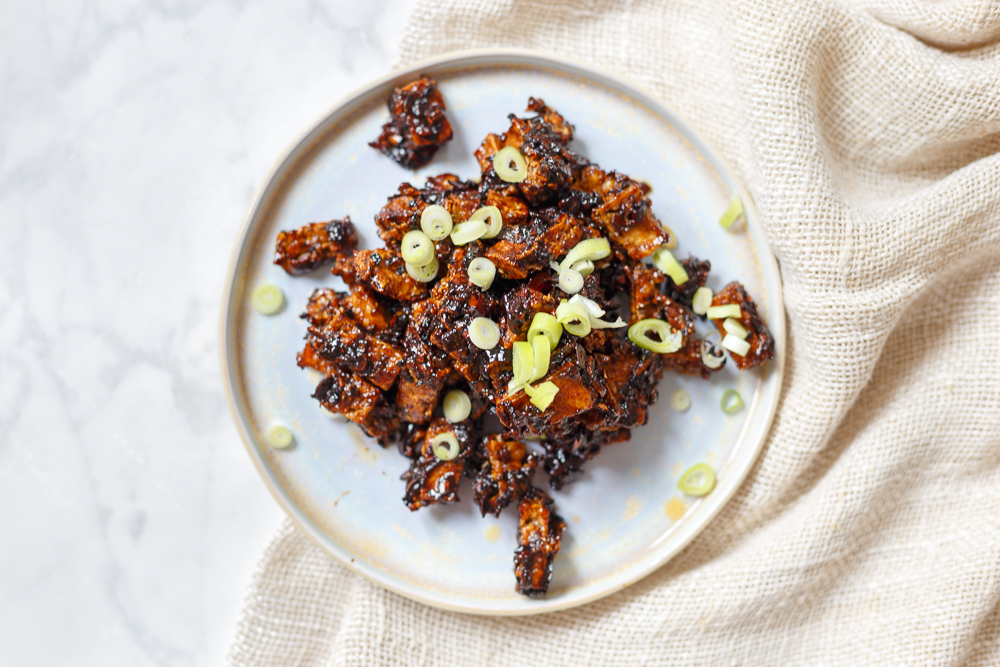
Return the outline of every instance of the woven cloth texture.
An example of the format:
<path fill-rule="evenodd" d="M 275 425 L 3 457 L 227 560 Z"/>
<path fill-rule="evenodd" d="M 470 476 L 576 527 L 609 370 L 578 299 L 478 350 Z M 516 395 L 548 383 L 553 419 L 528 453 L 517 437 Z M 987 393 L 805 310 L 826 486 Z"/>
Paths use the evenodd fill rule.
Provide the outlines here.
<path fill-rule="evenodd" d="M 442 612 L 391 594 L 343 569 L 289 524 L 281 528 L 255 576 L 230 661 L 242 665 L 1000 665 L 1000 44 L 1000 6 L 996 1 L 846 0 L 585 0 L 422 0 L 410 20 L 401 45 L 401 64 L 450 50 L 493 46 L 524 47 L 575 58 L 621 75 L 658 95 L 696 127 L 730 161 L 753 197 L 782 272 L 790 335 L 784 388 L 776 418 L 760 459 L 734 499 L 684 551 L 654 574 L 622 592 L 575 610 L 528 618 L 485 618 Z"/>

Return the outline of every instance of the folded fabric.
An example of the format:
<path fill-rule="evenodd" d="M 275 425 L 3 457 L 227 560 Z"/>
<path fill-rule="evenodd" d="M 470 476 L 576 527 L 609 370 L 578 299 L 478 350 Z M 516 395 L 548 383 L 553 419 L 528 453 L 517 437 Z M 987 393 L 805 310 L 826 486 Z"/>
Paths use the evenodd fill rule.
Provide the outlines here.
<path fill-rule="evenodd" d="M 230 660 L 236 665 L 1000 665 L 1000 216 L 1000 4 L 986 1 L 854 0 L 620 0 L 422 0 L 411 18 L 400 50 L 403 63 L 451 50 L 495 46 L 530 48 L 578 59 L 616 73 L 661 96 L 728 158 L 754 198 L 782 271 L 790 335 L 783 397 L 762 456 L 735 498 L 688 548 L 657 572 L 620 593 L 575 610 L 528 618 L 484 618 L 438 611 L 389 593 L 345 570 L 286 522 L 268 550 L 254 581 Z"/>

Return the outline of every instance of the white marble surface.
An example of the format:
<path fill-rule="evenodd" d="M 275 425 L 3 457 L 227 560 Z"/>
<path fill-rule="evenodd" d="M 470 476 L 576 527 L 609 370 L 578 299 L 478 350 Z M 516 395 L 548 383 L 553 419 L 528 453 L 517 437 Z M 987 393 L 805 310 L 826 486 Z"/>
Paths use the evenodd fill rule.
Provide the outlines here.
<path fill-rule="evenodd" d="M 254 191 L 288 141 L 341 96 L 388 70 L 413 0 L 158 1 L 120 0 L 5 0 L 0 7 L 0 665 L 222 665 L 254 566 L 283 515 L 259 479 L 233 427 L 223 393 L 218 352 L 219 304 L 231 249 Z"/>

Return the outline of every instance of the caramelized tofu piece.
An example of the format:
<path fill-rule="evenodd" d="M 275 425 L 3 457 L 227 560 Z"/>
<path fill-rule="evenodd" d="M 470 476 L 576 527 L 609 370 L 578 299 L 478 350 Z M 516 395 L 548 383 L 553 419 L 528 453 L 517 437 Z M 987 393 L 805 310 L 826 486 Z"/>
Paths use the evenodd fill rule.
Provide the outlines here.
<path fill-rule="evenodd" d="M 351 291 L 344 300 L 344 304 L 353 318 L 365 331 L 375 334 L 383 334 L 390 330 L 397 316 L 375 292 L 363 284 L 352 286 Z"/>
<path fill-rule="evenodd" d="M 561 536 L 566 525 L 563 519 L 552 510 L 553 502 L 549 496 L 539 489 L 530 487 L 519 502 L 519 526 L 518 537 L 519 545 L 515 551 L 514 560 L 517 592 L 530 597 L 541 597 L 547 593 L 552 576 L 553 562 L 560 548 Z"/>
<path fill-rule="evenodd" d="M 325 376 L 334 375 L 337 371 L 336 365 L 320 356 L 311 343 L 307 339 L 303 350 L 296 354 L 297 364 L 300 368 L 311 368 L 320 372 Z"/>
<path fill-rule="evenodd" d="M 422 78 L 394 90 L 387 103 L 390 114 L 390 121 L 384 125 L 380 136 L 369 145 L 381 151 L 405 168 L 417 169 L 429 162 L 440 145 L 452 138 L 453 134 L 452 128 L 445 114 L 446 105 L 437 87 L 436 81 L 427 77 Z"/>
<path fill-rule="evenodd" d="M 484 436 L 479 445 L 479 452 L 484 461 L 477 474 L 474 485 L 475 499 L 484 517 L 488 513 L 498 517 L 501 511 L 513 501 L 522 497 L 530 485 L 537 461 L 535 456 L 527 450 L 523 443 L 515 439 L 499 434 Z"/>
<path fill-rule="evenodd" d="M 451 424 L 441 417 L 431 422 L 424 432 L 423 440 L 409 470 L 403 474 L 402 478 L 406 483 L 406 490 L 403 500 L 412 512 L 425 506 L 441 503 L 447 504 L 459 502 L 458 489 L 466 458 L 472 452 L 471 431 L 466 424 Z M 448 461 L 440 460 L 433 450 L 432 442 L 437 435 L 452 433 L 459 442 L 460 450 L 457 457 Z"/>
<path fill-rule="evenodd" d="M 403 363 L 403 354 L 391 345 L 366 333 L 343 310 L 339 310 L 321 327 L 313 327 L 309 329 L 310 341 L 313 347 L 326 360 L 367 380 L 382 390 L 388 390 L 394 385 Z"/>
<path fill-rule="evenodd" d="M 576 172 L 587 161 L 566 147 L 573 135 L 573 128 L 557 113 L 546 106 L 541 99 L 530 98 L 528 110 L 538 113 L 536 117 L 523 119 L 510 115 L 511 125 L 505 134 L 499 137 L 491 134 L 475 152 L 484 176 L 484 181 L 502 183 L 496 175 L 492 163 L 494 157 L 500 149 L 510 146 L 518 149 L 525 158 L 527 173 L 525 180 L 515 185 L 532 206 L 540 206 L 557 201 L 568 188 Z"/>
<path fill-rule="evenodd" d="M 627 270 L 631 282 L 630 299 L 630 325 L 640 320 L 651 318 L 665 320 L 672 328 L 681 332 L 683 336 L 682 348 L 675 352 L 660 355 L 665 368 L 686 375 L 696 375 L 707 379 L 714 370 L 704 365 L 701 354 L 701 340 L 696 336 L 693 313 L 668 297 L 664 296 L 660 290 L 660 285 L 669 279 L 656 269 L 648 268 L 638 263 Z"/>
<path fill-rule="evenodd" d="M 606 403 L 613 409 L 616 419 L 613 423 L 620 428 L 628 429 L 647 423 L 648 411 L 657 398 L 657 385 L 662 375 L 666 355 L 659 355 L 634 346 L 627 339 L 613 338 L 610 344 L 611 349 L 608 356 L 598 356 L 598 364 L 603 370 L 605 382 L 609 395 Z"/>
<path fill-rule="evenodd" d="M 278 232 L 274 264 L 281 266 L 287 273 L 294 276 L 303 274 L 333 260 L 357 247 L 357 237 L 349 216 L 341 220 L 333 220 L 326 222 L 311 223 L 295 230 Z"/>
<path fill-rule="evenodd" d="M 369 436 L 376 438 L 384 448 L 393 439 L 399 427 L 399 419 L 395 409 L 385 399 L 381 391 L 369 382 L 331 364 L 326 366 L 327 376 L 317 387 L 313 395 L 321 404 L 325 408 L 331 412 L 343 415 L 361 426 Z"/>
<path fill-rule="evenodd" d="M 428 290 L 426 285 L 415 280 L 406 272 L 405 264 L 402 258 L 386 249 L 355 251 L 354 256 L 354 265 L 357 279 L 384 296 L 400 301 L 415 301 L 426 297 Z"/>
<path fill-rule="evenodd" d="M 692 307 L 694 293 L 706 283 L 712 264 L 707 260 L 700 260 L 692 256 L 687 259 L 678 261 L 688 274 L 688 280 L 678 287 L 669 276 L 665 276 L 666 280 L 666 294 L 674 301 L 688 308 Z"/>
<path fill-rule="evenodd" d="M 535 274 L 531 280 L 521 284 L 505 293 L 501 300 L 502 322 L 501 333 L 509 347 L 516 339 L 524 340 L 536 313 L 543 312 L 554 314 L 560 301 L 554 294 L 554 282 L 547 271 Z"/>
<path fill-rule="evenodd" d="M 312 327 L 321 327 L 343 310 L 343 294 L 329 288 L 316 288 L 311 295 L 307 303 L 306 311 L 301 317 L 307 320 Z"/>
<path fill-rule="evenodd" d="M 531 215 L 527 224 L 519 225 L 505 225 L 499 237 L 499 241 L 486 249 L 485 256 L 495 264 L 498 276 L 513 279 L 523 279 L 536 272 L 548 267 L 552 260 L 569 252 L 581 239 L 580 221 L 561 213 L 553 220 L 546 220 L 543 216 Z"/>
<path fill-rule="evenodd" d="M 400 184 L 397 194 L 389 198 L 386 204 L 376 215 L 375 220 L 380 238 L 387 244 L 399 244 L 408 231 L 420 229 L 420 219 L 424 209 L 429 205 L 434 204 L 444 206 L 452 216 L 455 223 L 467 220 L 480 205 L 481 196 L 477 184 L 462 180 L 454 174 L 447 173 L 429 177 L 424 188 L 420 190 L 408 183 Z"/>
<path fill-rule="evenodd" d="M 573 184 L 573 189 L 598 195 L 602 202 L 591 211 L 591 218 L 603 227 L 609 238 L 623 248 L 631 259 L 640 260 L 648 256 L 661 245 L 670 241 L 671 236 L 651 212 L 651 204 L 646 195 L 648 187 L 616 171 L 605 172 L 594 164 L 582 169 L 579 177 Z"/>
<path fill-rule="evenodd" d="M 750 345 L 748 353 L 743 356 L 730 352 L 730 355 L 740 370 L 763 364 L 774 356 L 774 342 L 773 337 L 763 319 L 759 316 L 755 302 L 745 290 L 741 283 L 734 281 L 729 284 L 713 298 L 712 306 L 738 304 L 741 309 L 740 323 L 748 332 L 746 340 Z M 713 321 L 721 334 L 724 338 L 726 334 L 722 318 Z"/>

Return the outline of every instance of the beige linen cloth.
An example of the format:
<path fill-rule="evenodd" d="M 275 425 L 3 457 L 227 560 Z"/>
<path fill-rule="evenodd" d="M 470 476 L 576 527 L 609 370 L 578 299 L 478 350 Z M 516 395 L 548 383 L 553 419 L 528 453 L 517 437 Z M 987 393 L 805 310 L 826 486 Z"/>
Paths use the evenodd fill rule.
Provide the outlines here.
<path fill-rule="evenodd" d="M 781 265 L 790 332 L 787 371 L 780 407 L 762 456 L 735 498 L 686 550 L 651 576 L 620 593 L 575 610 L 527 618 L 484 618 L 437 611 L 394 595 L 345 570 L 288 523 L 281 529 L 257 572 L 230 660 L 243 665 L 1000 665 L 1000 3 L 976 0 L 672 0 L 589 0 L 422 0 L 410 21 L 400 50 L 403 63 L 449 50 L 496 46 L 526 47 L 575 58 L 618 73 L 655 93 L 686 118 L 730 160 L 757 203 L 771 246 Z"/>

